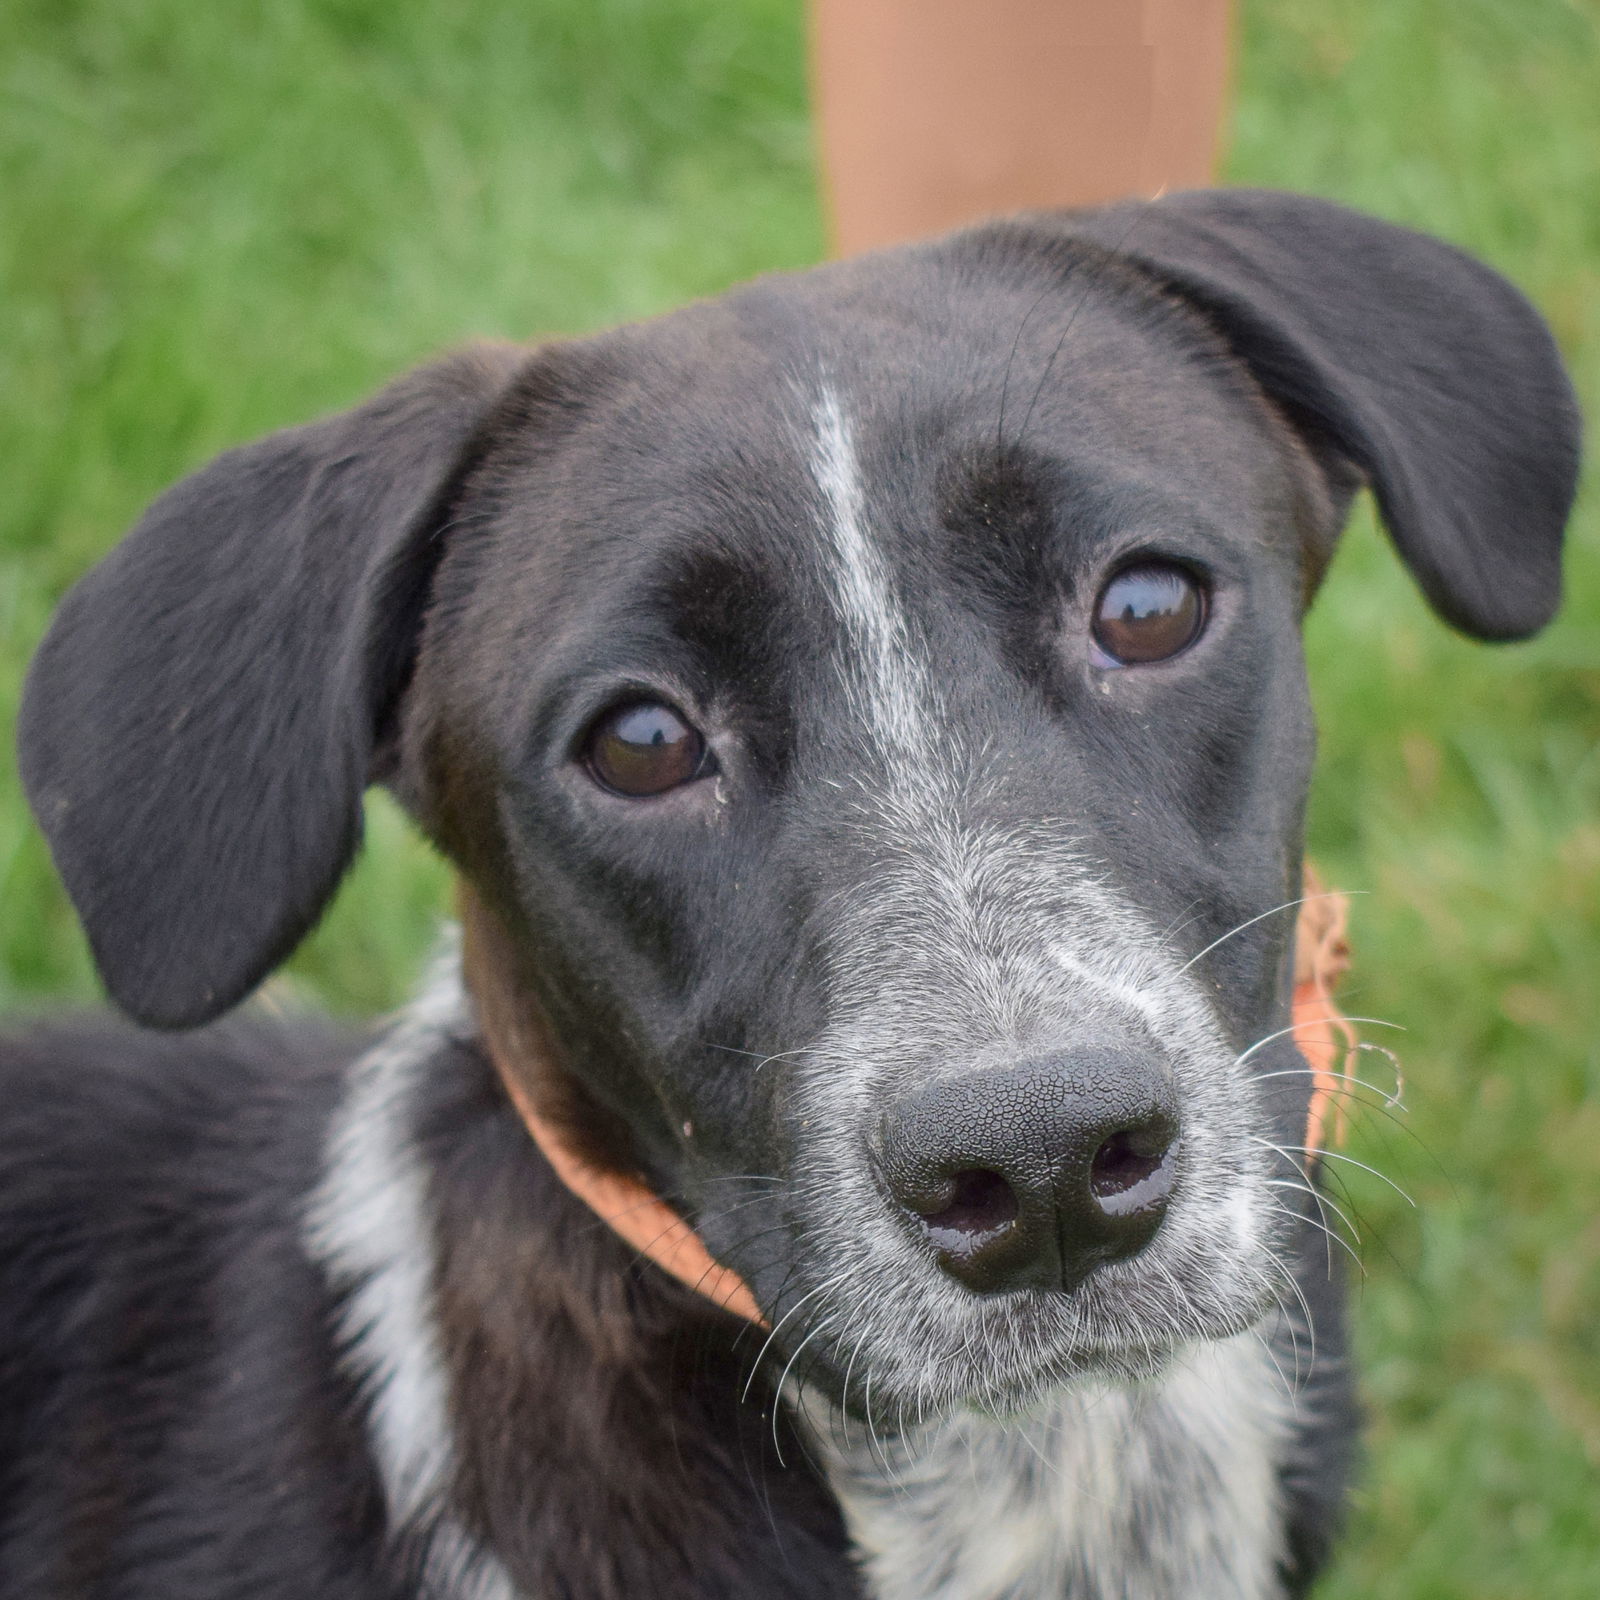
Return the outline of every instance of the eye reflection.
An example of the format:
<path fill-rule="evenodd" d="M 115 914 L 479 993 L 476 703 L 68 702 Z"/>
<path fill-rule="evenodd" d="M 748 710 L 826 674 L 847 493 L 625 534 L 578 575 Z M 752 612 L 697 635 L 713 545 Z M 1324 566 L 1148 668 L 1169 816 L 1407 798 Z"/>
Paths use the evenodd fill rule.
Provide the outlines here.
<path fill-rule="evenodd" d="M 597 720 L 587 738 L 582 757 L 592 777 L 603 787 L 620 795 L 637 798 L 659 795 L 695 779 L 706 769 L 707 751 L 704 737 L 673 708 L 661 702 L 638 701 L 612 709 Z"/>
<path fill-rule="evenodd" d="M 1129 566 L 1112 576 L 1099 595 L 1092 627 L 1094 641 L 1114 665 L 1138 665 L 1164 660 L 1179 654 L 1198 638 L 1206 622 L 1206 596 L 1196 576 L 1174 563 L 1151 561 Z"/>

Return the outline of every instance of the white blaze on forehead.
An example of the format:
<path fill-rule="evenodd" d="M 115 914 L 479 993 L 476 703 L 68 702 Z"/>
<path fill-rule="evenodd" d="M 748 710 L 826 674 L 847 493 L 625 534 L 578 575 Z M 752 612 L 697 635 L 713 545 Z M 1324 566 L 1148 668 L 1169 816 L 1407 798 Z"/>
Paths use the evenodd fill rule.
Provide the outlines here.
<path fill-rule="evenodd" d="M 824 500 L 825 528 L 832 554 L 832 603 L 847 633 L 851 658 L 842 668 L 853 701 L 888 754 L 920 754 L 925 751 L 928 722 L 934 711 L 931 684 L 923 663 L 915 654 L 908 627 L 884 557 L 869 536 L 862 483 L 851 424 L 833 390 L 825 386 L 812 409 L 816 445 L 811 467 Z"/>
<path fill-rule="evenodd" d="M 1011 827 L 986 826 L 949 706 L 938 686 L 925 642 L 908 618 L 883 549 L 875 539 L 852 421 L 836 390 L 823 382 L 809 402 L 814 439 L 810 464 L 818 489 L 831 603 L 843 632 L 837 663 L 850 714 L 876 747 L 887 771 L 857 778 L 895 855 L 877 875 L 839 949 L 841 992 L 850 993 L 852 972 L 863 978 L 865 992 L 879 993 L 884 939 L 894 937 L 906 985 L 936 981 L 947 1006 L 975 1034 L 982 1018 L 994 1037 L 1017 1045 L 1046 1019 L 1112 1010 L 1166 1036 L 1195 1009 L 1141 918 L 1100 880 L 1064 817 L 1047 817 Z M 937 1031 L 940 1006 L 924 1012 L 924 1033 Z"/>
<path fill-rule="evenodd" d="M 1147 1023 L 1160 1020 L 1161 1002 L 1148 991 L 1148 962 L 1134 959 L 1144 948 L 1115 904 L 1096 892 L 1091 875 L 1060 820 L 1031 829 L 995 829 L 973 821 L 959 756 L 959 738 L 928 658 L 926 646 L 907 617 L 889 564 L 873 532 L 852 422 L 836 391 L 824 382 L 810 403 L 814 442 L 810 465 L 820 494 L 831 603 L 844 633 L 837 664 L 851 713 L 886 762 L 888 783 L 874 795 L 881 824 L 904 847 L 898 872 L 879 874 L 867 920 L 866 943 L 880 949 L 885 918 L 898 909 L 903 954 L 945 974 L 960 973 L 983 990 L 965 1008 L 968 1017 L 992 1013 L 1001 1032 L 1019 1031 L 1018 1016 L 1038 1016 L 1061 986 L 1040 973 L 1053 967 L 1080 985 L 1092 985 Z M 1081 914 L 1091 902 L 1099 914 L 1078 916 L 1081 949 L 1069 948 L 1040 907 L 1060 913 L 1067 898 Z"/>

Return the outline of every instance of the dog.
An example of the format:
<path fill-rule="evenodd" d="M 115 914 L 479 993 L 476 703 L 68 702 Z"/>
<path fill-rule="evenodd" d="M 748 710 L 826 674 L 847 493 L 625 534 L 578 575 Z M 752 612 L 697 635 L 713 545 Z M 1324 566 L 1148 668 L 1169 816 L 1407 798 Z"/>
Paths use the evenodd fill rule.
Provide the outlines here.
<path fill-rule="evenodd" d="M 1482 640 L 1523 638 L 1552 616 L 1577 465 L 1578 410 L 1549 333 L 1515 289 L 1452 247 L 1318 200 L 1241 189 L 1023 217 L 753 285 L 643 324 L 531 350 L 486 346 L 438 361 L 352 411 L 230 452 L 169 492 L 64 602 L 32 665 L 20 725 L 21 772 L 112 999 L 139 1024 L 43 1022 L 5 1045 L 0 1155 L 0 1596 L 148 1599 L 538 1600 L 1255 1600 L 1306 1593 L 1334 1539 L 1356 1431 L 1335 1258 L 1322 1232 L 1306 1127 L 1313 1080 L 1290 1015 L 1304 805 L 1314 746 L 1298 633 L 1355 492 L 1369 485 L 1400 555 L 1445 621 Z M 371 1038 L 235 1007 L 298 945 L 359 848 L 363 789 L 384 784 L 461 877 L 461 931 L 413 1008 Z"/>

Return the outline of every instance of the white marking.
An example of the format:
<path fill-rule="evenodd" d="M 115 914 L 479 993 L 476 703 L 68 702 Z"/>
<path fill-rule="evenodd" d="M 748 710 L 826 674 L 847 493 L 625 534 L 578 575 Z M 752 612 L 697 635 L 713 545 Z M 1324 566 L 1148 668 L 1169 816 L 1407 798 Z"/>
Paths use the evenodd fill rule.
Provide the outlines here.
<path fill-rule="evenodd" d="M 1094 965 L 1058 945 L 1049 952 L 1061 969 L 1073 977 L 1104 991 L 1119 1004 L 1142 1018 L 1154 1028 L 1163 1021 L 1158 989 L 1143 987 L 1119 974 Z"/>
<path fill-rule="evenodd" d="M 935 706 L 929 678 L 914 650 L 888 568 L 867 533 L 865 506 L 852 430 L 836 394 L 825 386 L 813 412 L 817 451 L 812 470 L 828 507 L 827 531 L 836 560 L 835 607 L 850 636 L 857 658 L 846 679 L 860 710 L 888 756 L 928 758 L 926 735 Z"/>
<path fill-rule="evenodd" d="M 1059 1391 L 1029 1417 L 1001 1420 L 963 1411 L 869 1447 L 856 1423 L 854 1442 L 844 1447 L 839 1417 L 809 1417 L 876 1600 L 1032 1600 L 1069 1595 L 1075 1600 L 1264 1600 L 1282 1593 L 1274 1571 L 1282 1548 L 1282 1517 L 1276 1469 L 1293 1418 L 1265 1344 L 1247 1336 L 1186 1351 L 1164 1376 L 1140 1387 Z"/>
<path fill-rule="evenodd" d="M 307 1246 L 334 1285 L 348 1293 L 340 1322 L 349 1365 L 369 1403 L 368 1427 L 386 1498 L 392 1536 L 417 1535 L 426 1541 L 424 1595 L 430 1600 L 516 1600 L 516 1589 L 501 1564 L 460 1526 L 449 1508 L 454 1456 L 447 1381 L 436 1332 L 431 1224 L 423 1169 L 415 1150 L 413 1123 L 415 1090 L 443 1045 L 472 1031 L 453 951 L 441 960 L 434 979 L 392 1030 L 351 1068 L 347 1097 L 331 1129 L 325 1176 L 307 1213 Z"/>

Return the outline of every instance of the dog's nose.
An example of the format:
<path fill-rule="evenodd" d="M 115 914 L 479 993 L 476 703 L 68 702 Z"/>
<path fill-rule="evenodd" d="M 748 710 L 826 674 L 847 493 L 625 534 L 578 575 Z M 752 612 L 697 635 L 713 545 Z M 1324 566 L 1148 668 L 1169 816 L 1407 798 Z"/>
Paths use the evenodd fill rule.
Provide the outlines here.
<path fill-rule="evenodd" d="M 1146 1246 L 1159 1228 L 1172 1190 L 1180 1143 L 1174 1093 L 1157 1063 L 1136 1050 L 1098 1049 L 1032 1061 L 1018 1068 L 983 1071 L 937 1082 L 901 1100 L 881 1120 L 876 1155 L 891 1195 L 934 1249 L 942 1269 L 979 1294 L 1024 1288 L 1071 1289 L 1101 1264 L 1130 1257 Z"/>

